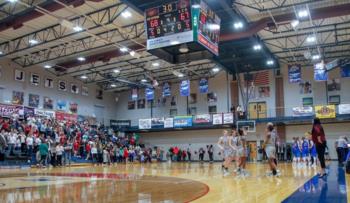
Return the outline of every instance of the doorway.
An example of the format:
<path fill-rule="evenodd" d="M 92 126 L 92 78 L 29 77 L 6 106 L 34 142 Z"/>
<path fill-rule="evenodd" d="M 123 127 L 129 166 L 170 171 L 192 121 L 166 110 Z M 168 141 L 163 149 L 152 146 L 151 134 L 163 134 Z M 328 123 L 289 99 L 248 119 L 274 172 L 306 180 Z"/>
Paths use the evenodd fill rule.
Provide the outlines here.
<path fill-rule="evenodd" d="M 266 118 L 267 116 L 267 106 L 266 102 L 251 102 L 253 103 L 249 103 L 248 109 L 249 113 L 249 118 L 252 119 Z"/>

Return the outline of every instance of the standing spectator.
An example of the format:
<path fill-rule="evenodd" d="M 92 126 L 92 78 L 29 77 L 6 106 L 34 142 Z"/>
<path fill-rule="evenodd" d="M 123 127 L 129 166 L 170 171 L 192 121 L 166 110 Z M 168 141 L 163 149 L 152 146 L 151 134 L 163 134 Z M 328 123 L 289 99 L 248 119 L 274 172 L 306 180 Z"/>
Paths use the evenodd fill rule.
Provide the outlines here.
<path fill-rule="evenodd" d="M 64 148 L 64 162 L 66 166 L 68 163 L 69 167 L 71 165 L 71 161 L 72 153 L 73 144 L 71 140 L 68 140 Z"/>
<path fill-rule="evenodd" d="M 21 146 L 21 153 L 24 154 L 27 152 L 26 140 L 26 136 L 22 130 L 21 133 L 19 135 Z"/>
<path fill-rule="evenodd" d="M 210 163 L 213 163 L 214 160 L 213 157 L 214 154 L 213 145 L 211 145 L 208 147 L 207 145 L 209 158 Z"/>
<path fill-rule="evenodd" d="M 92 163 L 96 165 L 98 161 L 98 153 L 97 148 L 95 144 L 92 144 L 91 153 L 92 159 Z"/>
<path fill-rule="evenodd" d="M 315 144 L 316 145 L 316 149 L 321 166 L 321 170 L 319 176 L 321 178 L 327 175 L 325 170 L 326 166 L 325 163 L 325 152 L 327 144 L 324 130 L 321 124 L 321 122 L 319 118 L 315 118 L 313 123 L 312 134 L 312 140 Z"/>
<path fill-rule="evenodd" d="M 187 148 L 187 151 L 188 161 L 191 162 L 191 156 L 192 154 L 190 148 Z"/>
<path fill-rule="evenodd" d="M 13 129 L 12 129 L 10 133 L 8 135 L 8 143 L 9 151 L 9 155 L 14 155 L 14 152 L 17 139 L 17 135 Z"/>
<path fill-rule="evenodd" d="M 129 156 L 127 147 L 124 147 L 123 152 L 123 156 L 125 164 L 126 163 L 128 162 L 128 158 Z"/>
<path fill-rule="evenodd" d="M 4 161 L 5 157 L 5 156 L 4 152 L 6 147 L 7 147 L 7 142 L 5 136 L 4 130 L 1 130 L 0 137 L 0 161 Z"/>
<path fill-rule="evenodd" d="M 46 142 L 44 141 L 42 141 L 38 147 L 40 156 L 39 166 L 41 167 L 45 167 L 46 166 L 46 162 L 47 156 L 49 152 L 48 150 L 48 146 Z"/>
<path fill-rule="evenodd" d="M 58 145 L 56 147 L 57 165 L 58 166 L 62 167 L 62 158 L 64 150 L 64 148 L 61 143 L 58 143 Z"/>
<path fill-rule="evenodd" d="M 49 152 L 50 150 L 51 160 L 51 165 L 54 167 L 58 166 L 57 165 L 57 161 L 56 157 L 57 159 L 56 152 L 56 145 L 55 141 L 52 141 L 52 145 L 51 143 L 50 148 Z"/>
<path fill-rule="evenodd" d="M 28 163 L 31 163 L 32 161 L 33 148 L 34 142 L 34 138 L 33 138 L 31 133 L 29 133 L 27 138 L 26 139 L 27 151 Z"/>
<path fill-rule="evenodd" d="M 204 161 L 204 157 L 205 151 L 203 148 L 200 148 L 199 151 L 199 158 L 200 162 L 203 162 Z"/>

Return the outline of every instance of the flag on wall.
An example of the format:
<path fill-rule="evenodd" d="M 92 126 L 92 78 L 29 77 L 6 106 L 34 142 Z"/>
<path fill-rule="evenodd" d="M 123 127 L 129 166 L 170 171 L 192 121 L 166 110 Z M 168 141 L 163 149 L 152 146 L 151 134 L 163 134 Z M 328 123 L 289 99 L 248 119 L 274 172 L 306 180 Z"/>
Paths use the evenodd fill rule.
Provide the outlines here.
<path fill-rule="evenodd" d="M 165 82 L 163 85 L 163 89 L 162 96 L 165 97 L 171 96 L 171 92 L 170 85 L 168 82 Z"/>
<path fill-rule="evenodd" d="M 180 95 L 183 96 L 189 96 L 190 94 L 190 81 L 188 80 L 183 80 L 182 82 L 181 80 L 180 87 Z"/>
<path fill-rule="evenodd" d="M 245 78 L 246 80 L 247 82 L 248 80 L 249 85 L 252 84 L 254 84 L 254 86 L 265 86 L 269 85 L 270 81 L 269 83 L 269 71 L 262 71 L 254 73 L 249 77 Z"/>
<path fill-rule="evenodd" d="M 301 66 L 300 64 L 296 64 L 294 65 L 288 65 L 288 74 L 289 82 L 292 83 L 300 83 L 301 81 Z"/>
<path fill-rule="evenodd" d="M 200 78 L 199 85 L 199 89 L 200 93 L 208 93 L 208 79 L 206 78 L 202 78 L 201 80 Z"/>

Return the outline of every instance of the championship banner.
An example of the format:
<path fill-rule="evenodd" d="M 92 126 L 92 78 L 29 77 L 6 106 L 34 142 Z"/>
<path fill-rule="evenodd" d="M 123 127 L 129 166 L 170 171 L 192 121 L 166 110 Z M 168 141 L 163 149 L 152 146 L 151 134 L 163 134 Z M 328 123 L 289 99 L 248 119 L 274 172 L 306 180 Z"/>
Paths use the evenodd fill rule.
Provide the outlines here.
<path fill-rule="evenodd" d="M 145 96 L 147 101 L 155 100 L 154 99 L 154 89 L 150 88 L 146 88 L 145 91 Z"/>
<path fill-rule="evenodd" d="M 292 110 L 292 114 L 294 117 L 305 116 L 312 116 L 314 115 L 313 108 L 312 106 L 306 106 L 302 107 L 293 107 Z"/>
<path fill-rule="evenodd" d="M 173 118 L 165 118 L 164 121 L 164 128 L 173 128 L 174 126 L 174 122 Z"/>
<path fill-rule="evenodd" d="M 234 118 L 233 113 L 224 113 L 223 116 L 223 123 L 226 124 L 233 124 L 234 120 Z"/>
<path fill-rule="evenodd" d="M 343 78 L 350 77 L 350 64 L 348 64 L 344 66 L 341 68 L 341 75 Z"/>
<path fill-rule="evenodd" d="M 331 118 L 335 118 L 336 116 L 336 112 L 335 105 L 317 105 L 319 106 L 315 106 L 315 111 L 316 117 L 321 118 L 319 119 Z"/>
<path fill-rule="evenodd" d="M 208 93 L 208 79 L 206 78 L 202 78 L 201 80 L 200 78 L 199 85 L 199 92 L 203 94 L 206 93 Z"/>
<path fill-rule="evenodd" d="M 328 72 L 326 70 L 325 66 L 323 62 L 321 62 L 316 64 L 315 63 L 314 72 L 314 80 L 317 81 L 327 81 L 328 79 Z"/>
<path fill-rule="evenodd" d="M 211 118 L 210 114 L 199 114 L 201 115 L 196 115 L 194 121 L 194 123 L 209 123 L 211 122 Z"/>
<path fill-rule="evenodd" d="M 213 114 L 213 125 L 219 125 L 223 124 L 223 118 L 222 114 Z"/>
<path fill-rule="evenodd" d="M 188 127 L 192 126 L 193 121 L 193 117 L 191 116 L 176 116 L 176 118 L 175 116 L 173 120 L 174 122 L 174 127 Z"/>
<path fill-rule="evenodd" d="M 131 97 L 132 100 L 137 100 L 138 96 L 138 89 L 137 88 L 133 88 L 132 90 Z"/>
<path fill-rule="evenodd" d="M 300 83 L 301 81 L 301 65 L 299 64 L 295 64 L 297 65 L 288 65 L 288 73 L 289 83 Z"/>
<path fill-rule="evenodd" d="M 339 105 L 338 106 L 339 114 L 350 114 L 350 104 L 341 104 Z"/>
<path fill-rule="evenodd" d="M 182 82 L 181 80 L 180 87 L 180 95 L 183 96 L 189 96 L 190 94 L 190 81 L 188 80 L 183 80 Z"/>
<path fill-rule="evenodd" d="M 56 111 L 55 115 L 57 120 L 62 121 L 75 121 L 75 123 L 78 119 L 78 115 L 77 114 L 73 114 L 62 112 Z"/>
<path fill-rule="evenodd" d="M 163 89 L 162 94 L 163 97 L 167 97 L 171 96 L 171 91 L 170 84 L 167 82 L 166 81 L 163 85 Z"/>
<path fill-rule="evenodd" d="M 151 129 L 152 125 L 152 119 L 139 119 L 139 129 Z"/>
<path fill-rule="evenodd" d="M 55 111 L 51 111 L 39 109 L 34 109 L 34 114 L 37 116 L 45 117 L 50 118 L 55 118 Z"/>
<path fill-rule="evenodd" d="M 4 117 L 11 117 L 15 116 L 20 117 L 18 116 L 23 116 L 24 112 L 23 111 L 23 106 L 9 105 L 4 104 L 0 104 L 0 115 Z"/>

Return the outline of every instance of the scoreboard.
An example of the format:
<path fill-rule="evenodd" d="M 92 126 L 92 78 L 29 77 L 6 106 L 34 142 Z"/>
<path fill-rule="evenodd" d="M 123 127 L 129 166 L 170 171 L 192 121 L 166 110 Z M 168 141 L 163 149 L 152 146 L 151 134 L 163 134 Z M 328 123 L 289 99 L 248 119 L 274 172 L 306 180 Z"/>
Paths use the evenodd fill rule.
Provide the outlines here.
<path fill-rule="evenodd" d="M 172 45 L 184 43 L 193 41 L 193 37 L 191 15 L 191 4 L 190 0 L 179 0 L 172 2 L 148 9 L 145 11 L 145 15 L 147 32 L 147 49 L 153 49 Z"/>
<path fill-rule="evenodd" d="M 214 11 L 202 0 L 197 2 L 200 2 L 199 6 L 192 6 L 191 0 L 174 0 L 174 1 L 151 8 L 145 10 L 145 23 L 147 35 L 147 49 L 150 50 L 186 43 L 191 42 L 197 42 L 216 55 L 219 53 L 218 48 L 220 32 L 220 25 L 221 21 Z"/>

